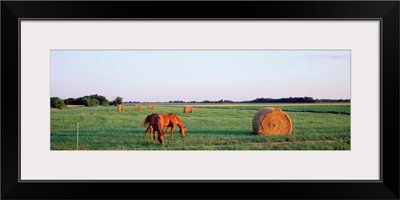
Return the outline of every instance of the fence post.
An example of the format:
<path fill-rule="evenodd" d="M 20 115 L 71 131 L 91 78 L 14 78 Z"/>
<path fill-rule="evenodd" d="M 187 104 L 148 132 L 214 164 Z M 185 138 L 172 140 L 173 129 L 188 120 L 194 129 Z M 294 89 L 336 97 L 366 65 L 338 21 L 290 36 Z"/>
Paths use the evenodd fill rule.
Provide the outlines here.
<path fill-rule="evenodd" d="M 294 128 L 293 133 L 293 143 L 297 143 L 295 141 L 296 127 L 295 124 L 296 126 L 295 121 L 294 119 L 293 121 L 293 127 L 294 125 L 293 130 Z"/>
<path fill-rule="evenodd" d="M 76 146 L 77 144 L 76 149 L 79 150 L 79 137 L 78 139 L 79 131 L 79 122 L 77 122 L 77 142 Z"/>

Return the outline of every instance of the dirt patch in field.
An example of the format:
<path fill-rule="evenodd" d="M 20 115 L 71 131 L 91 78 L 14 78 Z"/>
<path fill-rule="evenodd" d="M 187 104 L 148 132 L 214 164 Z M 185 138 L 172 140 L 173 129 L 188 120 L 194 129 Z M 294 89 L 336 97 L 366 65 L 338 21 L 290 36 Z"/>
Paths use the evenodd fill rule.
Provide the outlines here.
<path fill-rule="evenodd" d="M 73 108 L 84 107 L 84 105 L 66 105 L 67 108 Z"/>

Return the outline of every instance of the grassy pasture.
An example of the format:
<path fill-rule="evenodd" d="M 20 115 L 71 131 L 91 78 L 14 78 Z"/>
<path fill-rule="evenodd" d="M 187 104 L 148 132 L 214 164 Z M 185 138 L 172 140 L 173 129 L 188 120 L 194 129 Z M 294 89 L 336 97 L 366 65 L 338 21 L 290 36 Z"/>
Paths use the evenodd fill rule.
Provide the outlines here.
<path fill-rule="evenodd" d="M 183 105 L 155 104 L 153 110 L 148 110 L 147 105 L 143 105 L 142 110 L 137 111 L 133 110 L 133 105 L 125 106 L 125 111 L 117 111 L 116 106 L 82 107 L 68 108 L 61 110 L 51 110 L 51 150 L 76 150 L 76 127 L 79 122 L 79 150 L 86 150 L 350 150 L 350 104 L 251 104 L 207 105 L 193 105 L 194 112 L 190 114 L 183 114 Z M 266 106 L 280 108 L 287 113 L 295 124 L 296 143 L 293 143 L 293 134 L 289 136 L 260 136 L 252 134 L 252 118 L 259 109 Z M 150 139 L 143 140 L 145 128 L 140 128 L 140 124 L 148 114 L 153 112 L 166 113 L 174 113 L 178 115 L 186 126 L 186 137 L 181 138 L 179 134 L 179 127 L 175 128 L 173 140 L 168 133 L 164 147 L 157 143 L 153 144 Z"/>

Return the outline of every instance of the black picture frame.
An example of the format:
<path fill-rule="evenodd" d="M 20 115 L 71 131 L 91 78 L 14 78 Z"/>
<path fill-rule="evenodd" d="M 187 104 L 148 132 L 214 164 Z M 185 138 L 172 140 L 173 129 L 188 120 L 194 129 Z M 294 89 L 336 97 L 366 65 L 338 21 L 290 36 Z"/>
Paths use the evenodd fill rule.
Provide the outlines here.
<path fill-rule="evenodd" d="M 184 199 L 322 199 L 399 199 L 399 57 L 399 1 L 1 1 L 1 8 L 1 120 L 1 199 L 8 199 Z M 76 181 L 50 182 L 19 182 L 19 140 L 18 136 L 21 107 L 16 110 L 17 97 L 20 101 L 19 48 L 19 23 L 21 18 L 26 19 L 178 19 L 186 20 L 241 19 L 309 19 L 313 20 L 328 19 L 342 20 L 355 19 L 381 19 L 381 120 L 381 181 L 376 182 L 362 181 L 353 182 L 339 181 L 193 181 L 94 182 Z"/>

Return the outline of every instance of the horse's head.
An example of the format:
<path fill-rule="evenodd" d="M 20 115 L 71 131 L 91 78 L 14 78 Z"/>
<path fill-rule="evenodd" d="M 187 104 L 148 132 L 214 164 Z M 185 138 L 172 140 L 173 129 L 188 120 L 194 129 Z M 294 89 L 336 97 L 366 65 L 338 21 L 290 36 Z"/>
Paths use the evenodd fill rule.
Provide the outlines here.
<path fill-rule="evenodd" d="M 180 133 L 182 138 L 185 137 L 185 131 L 186 127 L 182 126 L 184 127 L 180 128 L 179 134 Z"/>
<path fill-rule="evenodd" d="M 159 132 L 158 136 L 158 140 L 163 146 L 164 142 L 164 138 L 163 134 L 160 134 Z M 155 133 L 154 132 L 154 134 L 155 134 Z"/>

